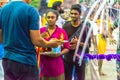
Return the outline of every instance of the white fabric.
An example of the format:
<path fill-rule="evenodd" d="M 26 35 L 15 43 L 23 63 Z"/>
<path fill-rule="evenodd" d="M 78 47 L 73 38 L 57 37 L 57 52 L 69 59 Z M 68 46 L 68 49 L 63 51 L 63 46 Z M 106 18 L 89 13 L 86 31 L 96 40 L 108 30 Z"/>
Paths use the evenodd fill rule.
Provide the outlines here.
<path fill-rule="evenodd" d="M 2 65 L 2 60 L 0 60 L 0 80 L 4 80 L 4 73 Z"/>
<path fill-rule="evenodd" d="M 93 35 L 96 36 L 98 35 L 98 27 L 96 23 L 92 21 L 89 21 L 91 26 L 93 27 Z M 94 51 L 94 45 L 92 39 L 91 42 L 91 48 L 90 46 L 89 51 Z"/>
<path fill-rule="evenodd" d="M 91 80 L 100 80 L 100 78 L 98 70 L 98 60 L 90 60 L 89 63 L 91 76 Z"/>
<path fill-rule="evenodd" d="M 86 74 L 88 73 L 88 69 L 90 71 L 90 80 L 100 80 L 99 72 L 98 72 L 98 61 L 97 60 L 90 60 L 89 63 L 86 69 L 87 70 Z M 94 22 L 93 21 L 89 21 L 90 22 L 90 24 L 93 27 L 93 34 L 94 36 L 97 36 L 98 33 L 98 27 L 97 24 Z M 91 42 L 91 47 L 89 49 L 90 52 L 89 52 L 90 54 L 97 54 L 97 52 L 94 51 L 94 49 L 95 48 L 93 42 Z M 87 77 L 87 75 L 86 76 Z M 87 78 L 86 79 L 87 80 Z M 91 38 L 92 39 L 92 38 Z M 91 41 L 92 41 L 92 40 Z"/>
<path fill-rule="evenodd" d="M 58 27 L 62 28 L 62 27 L 65 22 L 65 20 L 60 16 L 59 15 L 57 22 L 56 20 L 56 25 L 58 25 Z"/>
<path fill-rule="evenodd" d="M 41 16 L 39 16 L 39 28 L 42 28 L 42 23 Z"/>
<path fill-rule="evenodd" d="M 85 80 L 100 80 L 100 77 L 98 69 L 98 60 L 94 59 L 95 60 L 90 60 L 87 66 L 86 67 Z M 94 52 L 89 52 L 92 54 L 94 54 Z M 90 76 L 88 79 L 89 74 Z"/>
<path fill-rule="evenodd" d="M 97 35 L 98 33 L 98 27 L 96 23 L 92 21 L 89 21 L 91 26 L 93 27 L 93 35 Z"/>
<path fill-rule="evenodd" d="M 115 41 L 116 39 L 118 45 L 119 35 L 119 27 L 118 27 L 114 30 L 113 31 L 112 35 L 114 39 Z"/>

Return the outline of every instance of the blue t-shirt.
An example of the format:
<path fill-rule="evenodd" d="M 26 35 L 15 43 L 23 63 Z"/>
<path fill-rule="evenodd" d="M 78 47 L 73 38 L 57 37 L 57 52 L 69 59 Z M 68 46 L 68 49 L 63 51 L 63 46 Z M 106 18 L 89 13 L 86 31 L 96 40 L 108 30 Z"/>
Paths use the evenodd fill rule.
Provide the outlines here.
<path fill-rule="evenodd" d="M 3 41 L 5 53 L 3 57 L 3 58 L 7 58 L 15 61 L 30 65 L 34 65 L 37 66 L 36 53 L 35 47 L 34 46 L 31 41 L 30 36 L 30 32 L 28 31 L 33 30 L 39 30 L 39 14 L 37 10 L 33 7 L 22 1 L 12 1 L 9 3 L 1 9 L 0 20 L 0 28 L 2 28 L 3 36 Z"/>
<path fill-rule="evenodd" d="M 0 44 L 0 61 L 2 58 L 4 53 L 3 44 Z"/>
<path fill-rule="evenodd" d="M 4 45 L 0 43 L 0 61 L 2 59 L 4 51 L 3 46 Z M 1 9 L 0 7 L 0 11 L 1 13 Z M 1 29 L 1 28 L 0 27 L 0 29 Z"/>

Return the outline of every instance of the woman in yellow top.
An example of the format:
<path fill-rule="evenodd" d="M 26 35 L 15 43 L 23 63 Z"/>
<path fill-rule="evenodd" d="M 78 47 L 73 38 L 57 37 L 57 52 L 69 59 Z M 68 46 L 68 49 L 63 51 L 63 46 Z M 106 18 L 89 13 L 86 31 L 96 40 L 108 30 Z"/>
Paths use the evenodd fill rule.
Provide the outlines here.
<path fill-rule="evenodd" d="M 104 54 L 106 50 L 106 42 L 107 32 L 105 28 L 105 22 L 102 20 L 98 20 L 97 19 L 98 31 L 98 54 Z M 100 26 L 101 22 L 102 21 L 102 27 L 101 24 Z"/>
<path fill-rule="evenodd" d="M 106 50 L 106 46 L 107 44 L 106 40 L 107 36 L 107 32 L 105 26 L 106 28 L 105 21 L 99 19 L 97 20 L 98 30 L 98 54 L 104 54 Z M 102 66 L 103 60 L 99 60 L 98 63 L 98 68 L 100 76 L 104 76 L 107 75 L 102 72 Z M 102 24 L 102 25 L 101 26 L 101 24 Z"/>

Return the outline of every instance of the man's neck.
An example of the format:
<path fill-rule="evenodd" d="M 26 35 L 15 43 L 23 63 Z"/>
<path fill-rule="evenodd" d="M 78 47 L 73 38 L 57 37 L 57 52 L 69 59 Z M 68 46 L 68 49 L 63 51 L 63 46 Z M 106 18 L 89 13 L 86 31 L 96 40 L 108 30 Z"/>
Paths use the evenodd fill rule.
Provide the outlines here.
<path fill-rule="evenodd" d="M 77 27 L 81 24 L 82 21 L 80 20 L 76 20 L 78 21 L 71 21 L 72 26 Z"/>

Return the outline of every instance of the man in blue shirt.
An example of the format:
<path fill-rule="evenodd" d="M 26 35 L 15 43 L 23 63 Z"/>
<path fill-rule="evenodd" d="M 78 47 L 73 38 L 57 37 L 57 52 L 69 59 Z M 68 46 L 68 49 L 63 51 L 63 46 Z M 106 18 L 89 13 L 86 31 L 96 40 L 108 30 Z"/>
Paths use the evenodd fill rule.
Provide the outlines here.
<path fill-rule="evenodd" d="M 27 4 L 30 3 L 30 0 L 13 0 L 10 2 L 1 9 L 0 18 L 0 43 L 3 43 L 4 45 L 4 50 L 3 63 L 2 61 L 4 72 L 4 80 L 39 80 L 39 71 L 37 65 L 36 53 L 35 46 L 42 47 L 56 47 L 62 43 L 58 40 L 54 39 L 53 40 L 49 42 L 44 40 L 40 35 L 39 28 L 39 15 L 37 10 L 33 7 Z"/>
<path fill-rule="evenodd" d="M 4 76 L 3 75 L 3 70 L 2 63 L 2 59 L 4 48 L 3 50 L 3 46 L 0 42 L 0 77 Z M 0 7 L 2 6 L 0 1 Z M 1 10 L 2 9 L 0 9 L 0 10 Z"/>
<path fill-rule="evenodd" d="M 4 53 L 3 44 L 0 43 L 0 79 L 3 80 L 4 80 L 4 74 L 2 64 L 2 58 Z M 0 10 L 1 12 L 1 7 L 2 7 L 9 2 L 7 1 L 9 0 L 3 0 L 1 1 L 0 2 Z"/>

